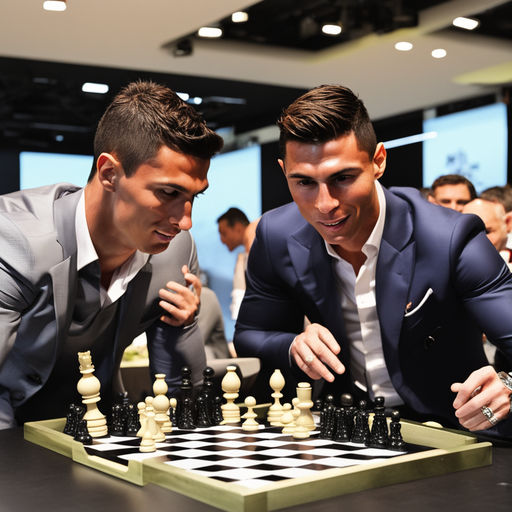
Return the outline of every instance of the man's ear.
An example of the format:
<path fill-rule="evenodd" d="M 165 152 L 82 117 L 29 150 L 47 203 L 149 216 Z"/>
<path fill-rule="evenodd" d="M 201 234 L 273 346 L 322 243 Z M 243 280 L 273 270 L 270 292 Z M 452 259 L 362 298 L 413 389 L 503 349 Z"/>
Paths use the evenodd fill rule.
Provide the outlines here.
<path fill-rule="evenodd" d="M 103 187 L 107 190 L 111 192 L 115 190 L 117 177 L 120 169 L 120 163 L 115 156 L 109 153 L 101 153 L 97 161 L 97 170 L 98 178 Z"/>
<path fill-rule="evenodd" d="M 373 159 L 374 171 L 374 175 L 375 179 L 379 179 L 384 173 L 386 166 L 387 153 L 383 143 L 379 142 L 377 145 L 374 155 Z"/>
<path fill-rule="evenodd" d="M 508 233 L 512 232 L 512 211 L 505 213 L 505 222 L 507 227 L 507 231 Z"/>
<path fill-rule="evenodd" d="M 284 174 L 286 175 L 285 169 L 284 162 L 283 160 L 279 158 L 278 161 L 279 164 Z"/>

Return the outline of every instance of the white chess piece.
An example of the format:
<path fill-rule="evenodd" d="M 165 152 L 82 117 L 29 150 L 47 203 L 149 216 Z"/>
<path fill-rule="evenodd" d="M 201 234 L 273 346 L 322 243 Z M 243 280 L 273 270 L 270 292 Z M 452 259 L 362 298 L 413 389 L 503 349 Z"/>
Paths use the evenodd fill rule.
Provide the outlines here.
<path fill-rule="evenodd" d="M 316 427 L 310 410 L 313 405 L 311 398 L 311 387 L 309 383 L 298 383 L 297 392 L 298 401 L 297 406 L 300 412 L 299 416 L 295 419 L 295 427 L 292 436 L 298 439 L 305 439 L 310 437 L 310 432 Z"/>
<path fill-rule="evenodd" d="M 284 434 L 292 434 L 295 428 L 294 417 L 291 404 L 286 402 L 283 406 L 283 413 L 280 419 L 280 421 L 283 427 L 282 432 Z"/>
<path fill-rule="evenodd" d="M 247 408 L 247 412 L 241 417 L 245 420 L 242 425 L 242 430 L 247 431 L 255 431 L 259 430 L 259 425 L 255 419 L 258 415 L 254 412 L 254 408 L 256 404 L 256 400 L 253 396 L 249 396 L 245 399 L 244 403 Z"/>
<path fill-rule="evenodd" d="M 241 385 L 241 381 L 236 373 L 236 366 L 227 366 L 227 372 L 221 382 L 221 387 L 224 392 L 223 396 L 226 401 L 226 403 L 221 406 L 223 419 L 221 425 L 225 424 L 240 423 L 240 408 L 233 402 L 239 395 L 239 390 Z"/>
<path fill-rule="evenodd" d="M 156 420 L 155 415 L 153 404 L 154 397 L 149 396 L 145 398 L 146 407 L 145 412 L 147 420 L 146 425 L 146 430 L 150 430 L 152 435 L 155 442 L 161 442 L 165 441 L 165 435 L 161 429 L 160 426 Z M 153 420 L 150 423 L 149 418 L 151 412 Z"/>
<path fill-rule="evenodd" d="M 157 425 L 155 419 L 155 415 L 152 409 L 146 406 L 146 413 L 145 411 L 146 419 L 146 427 L 143 433 L 142 439 L 139 448 L 139 452 L 147 453 L 156 451 L 156 442 L 152 432 L 157 429 Z"/>
<path fill-rule="evenodd" d="M 101 386 L 100 382 L 94 374 L 94 367 L 91 360 L 90 350 L 85 352 L 78 352 L 78 357 L 80 368 L 81 377 L 77 384 L 77 390 L 82 396 L 82 403 L 88 408 L 83 418 L 87 423 L 87 428 L 90 435 L 94 438 L 102 437 L 108 435 L 108 430 L 106 418 L 99 410 L 97 404 L 100 400 L 100 392 Z"/>
<path fill-rule="evenodd" d="M 165 374 L 155 374 L 155 381 L 153 385 L 153 391 L 155 395 L 153 402 L 153 406 L 155 414 L 155 420 L 164 434 L 172 432 L 172 424 L 169 417 L 168 412 L 170 404 L 169 400 L 166 395 L 168 388 L 167 384 L 165 381 Z"/>
<path fill-rule="evenodd" d="M 145 430 L 146 430 L 146 419 L 145 410 L 146 406 L 145 402 L 139 402 L 137 405 L 139 417 L 139 421 L 141 426 L 136 435 L 142 438 Z"/>
<path fill-rule="evenodd" d="M 270 395 L 274 398 L 274 402 L 269 408 L 267 416 L 267 421 L 273 426 L 282 426 L 279 420 L 282 414 L 282 406 L 279 399 L 283 397 L 281 391 L 285 384 L 285 380 L 280 370 L 276 369 L 273 373 L 269 381 L 269 385 L 274 392 Z"/>

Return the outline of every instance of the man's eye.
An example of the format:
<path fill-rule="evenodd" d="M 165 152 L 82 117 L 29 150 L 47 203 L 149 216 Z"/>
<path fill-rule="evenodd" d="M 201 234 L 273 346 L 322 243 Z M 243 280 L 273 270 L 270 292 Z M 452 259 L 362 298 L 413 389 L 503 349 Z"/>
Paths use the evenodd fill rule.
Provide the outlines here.
<path fill-rule="evenodd" d="M 311 180 L 306 179 L 302 179 L 298 181 L 297 184 L 301 186 L 308 186 L 313 184 L 314 182 Z"/>

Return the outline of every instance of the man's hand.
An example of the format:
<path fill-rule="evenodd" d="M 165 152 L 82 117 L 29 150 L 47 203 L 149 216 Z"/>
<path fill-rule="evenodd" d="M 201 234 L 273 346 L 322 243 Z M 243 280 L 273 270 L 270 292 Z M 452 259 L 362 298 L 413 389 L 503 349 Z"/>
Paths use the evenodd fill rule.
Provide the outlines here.
<path fill-rule="evenodd" d="M 492 366 L 487 366 L 473 372 L 464 383 L 453 383 L 450 389 L 458 394 L 452 404 L 456 410 L 455 414 L 461 425 L 471 431 L 475 431 L 487 429 L 491 427 L 496 423 L 506 418 L 510 412 L 510 401 L 509 396 L 511 392 L 502 382 Z M 483 411 L 489 408 L 493 416 L 497 421 L 489 420 Z"/>
<path fill-rule="evenodd" d="M 176 327 L 192 324 L 200 302 L 201 287 L 201 282 L 197 276 L 189 272 L 187 265 L 184 265 L 181 270 L 184 276 L 186 282 L 186 286 L 180 284 L 173 281 L 168 282 L 165 288 L 160 289 L 159 295 L 162 300 L 158 304 L 168 313 L 159 317 L 163 322 Z"/>
<path fill-rule="evenodd" d="M 301 370 L 303 370 L 311 379 L 316 380 L 322 378 L 331 383 L 334 379 L 333 374 L 329 371 L 328 367 L 338 374 L 342 374 L 345 370 L 345 368 L 336 355 L 340 352 L 340 347 L 328 329 L 318 324 L 311 324 L 306 327 L 305 331 L 296 337 L 292 343 L 290 353 Z"/>

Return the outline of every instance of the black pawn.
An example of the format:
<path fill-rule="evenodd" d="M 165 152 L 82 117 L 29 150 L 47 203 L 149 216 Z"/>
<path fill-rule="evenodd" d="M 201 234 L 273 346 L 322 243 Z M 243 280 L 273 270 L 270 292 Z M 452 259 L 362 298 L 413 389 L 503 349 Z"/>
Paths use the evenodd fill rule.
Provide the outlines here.
<path fill-rule="evenodd" d="M 125 436 L 125 425 L 124 416 L 123 405 L 117 402 L 112 408 L 111 420 L 110 435 L 115 436 Z"/>
<path fill-rule="evenodd" d="M 75 440 L 85 445 L 89 445 L 92 444 L 92 436 L 89 434 L 86 420 L 82 419 L 79 422 L 76 434 L 75 433 L 74 440 Z"/>
<path fill-rule="evenodd" d="M 333 438 L 334 441 L 341 442 L 349 441 L 350 439 L 349 430 L 347 424 L 347 419 L 346 410 L 341 407 L 336 410 L 335 415 L 335 432 Z"/>
<path fill-rule="evenodd" d="M 316 412 L 321 412 L 323 408 L 323 401 L 320 399 L 316 399 L 318 400 L 315 400 L 313 409 L 312 410 Z"/>
<path fill-rule="evenodd" d="M 139 430 L 141 426 L 140 424 L 138 411 L 137 407 L 133 404 L 129 404 L 126 408 L 126 435 L 131 437 L 136 435 Z"/>
<path fill-rule="evenodd" d="M 218 425 L 223 421 L 222 408 L 221 408 L 223 400 L 221 396 L 215 396 L 213 402 L 213 409 L 212 424 L 214 425 Z"/>
<path fill-rule="evenodd" d="M 351 438 L 351 442 L 356 443 L 364 444 L 368 441 L 370 433 L 369 429 L 368 420 L 368 412 L 366 409 L 367 403 L 365 400 L 361 400 L 357 411 L 355 415 L 354 425 Z"/>
<path fill-rule="evenodd" d="M 199 395 L 196 402 L 197 408 L 197 415 L 196 426 L 200 428 L 205 428 L 211 426 L 210 415 L 209 415 L 207 399 L 204 395 Z"/>
<path fill-rule="evenodd" d="M 385 414 L 384 397 L 379 396 L 375 398 L 374 416 L 369 441 L 369 446 L 377 448 L 383 448 L 387 446 L 388 442 L 388 428 Z"/>
<path fill-rule="evenodd" d="M 79 420 L 78 416 L 78 412 L 76 408 L 75 404 L 70 404 L 68 410 L 66 417 L 66 423 L 64 428 L 63 433 L 68 435 L 75 436 L 78 425 Z"/>
<path fill-rule="evenodd" d="M 353 403 L 353 399 L 352 395 L 348 393 L 341 394 L 341 405 L 345 412 L 345 421 L 348 431 L 349 438 L 351 437 L 354 423 L 355 414 L 357 410 Z"/>
<path fill-rule="evenodd" d="M 182 403 L 181 414 L 178 420 L 178 427 L 181 429 L 191 430 L 196 428 L 193 417 L 193 406 L 191 398 L 185 398 Z"/>
<path fill-rule="evenodd" d="M 402 451 L 405 447 L 405 443 L 402 437 L 401 432 L 400 415 L 400 411 L 394 410 L 391 414 L 390 432 L 389 443 L 388 447 L 392 450 Z"/>
<path fill-rule="evenodd" d="M 172 407 L 172 405 L 169 409 L 169 414 L 171 423 L 173 427 L 177 427 L 178 425 L 177 412 L 178 406 L 176 403 L 176 407 Z"/>

